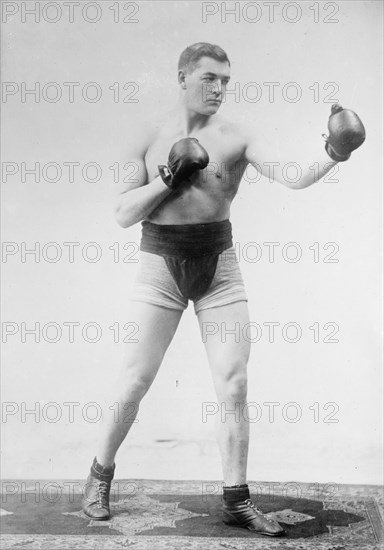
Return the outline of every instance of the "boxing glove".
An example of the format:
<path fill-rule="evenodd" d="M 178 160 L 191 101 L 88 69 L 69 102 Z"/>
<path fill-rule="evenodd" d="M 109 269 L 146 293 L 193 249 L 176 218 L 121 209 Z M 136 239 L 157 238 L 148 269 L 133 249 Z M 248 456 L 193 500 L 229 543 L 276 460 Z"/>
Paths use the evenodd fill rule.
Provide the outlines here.
<path fill-rule="evenodd" d="M 207 152 L 200 144 L 196 138 L 183 138 L 174 144 L 169 154 L 168 161 L 168 165 L 159 165 L 158 168 L 160 176 L 166 185 L 175 190 L 181 183 L 187 179 L 198 170 L 204 169 L 209 164 L 209 157 Z"/>
<path fill-rule="evenodd" d="M 328 121 L 328 129 L 329 135 L 322 134 L 326 141 L 325 150 L 334 161 L 339 162 L 348 160 L 352 151 L 356 149 L 364 142 L 366 135 L 364 125 L 356 113 L 348 109 L 344 109 L 340 104 L 333 104 L 331 108 L 331 114 Z"/>

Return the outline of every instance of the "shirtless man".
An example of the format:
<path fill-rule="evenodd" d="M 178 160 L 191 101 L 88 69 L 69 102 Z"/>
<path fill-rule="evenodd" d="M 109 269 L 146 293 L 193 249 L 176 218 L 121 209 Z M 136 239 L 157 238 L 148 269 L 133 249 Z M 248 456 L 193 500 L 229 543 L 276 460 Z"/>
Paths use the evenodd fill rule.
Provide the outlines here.
<path fill-rule="evenodd" d="M 230 77 L 230 63 L 226 54 L 219 46 L 198 42 L 185 49 L 179 60 L 178 73 L 180 96 L 176 107 L 159 126 L 134 134 L 125 160 L 138 165 L 137 180 L 125 184 L 118 197 L 115 212 L 117 221 L 124 229 L 143 221 L 139 271 L 133 290 L 134 317 L 139 327 L 139 342 L 128 347 L 114 392 L 114 401 L 118 401 L 121 412 L 127 403 L 136 404 L 135 416 L 140 403 L 154 379 L 189 299 L 193 300 L 200 328 L 207 322 L 245 325 L 249 320 L 247 300 L 232 241 L 230 208 L 247 165 L 251 163 L 259 170 L 271 159 L 270 152 L 263 152 L 262 141 L 254 129 L 223 119 L 217 112 L 223 100 Z M 256 533 L 275 536 L 285 532 L 277 522 L 266 517 L 251 500 L 246 478 L 249 432 L 249 422 L 243 417 L 238 423 L 232 414 L 227 420 L 218 424 L 217 437 L 222 460 L 223 478 L 223 522 L 246 528 Z M 223 342 L 218 334 L 208 337 L 205 346 L 218 400 L 231 410 L 246 405 L 247 385 L 247 364 L 250 352 L 250 342 L 229 340 Z M 84 489 L 83 510 L 91 519 L 104 520 L 109 519 L 109 492 L 114 473 L 116 453 L 131 427 L 133 417 L 126 423 L 122 414 L 118 420 L 108 419 Z M 317 175 L 320 180 L 337 162 L 347 160 L 352 152 L 365 140 L 364 127 L 356 114 L 337 105 L 332 107 L 325 149 L 320 146 L 316 160 L 322 168 Z M 274 180 L 297 190 L 315 183 L 313 171 L 308 170 L 296 184 L 285 182 L 280 165 L 274 169 Z"/>

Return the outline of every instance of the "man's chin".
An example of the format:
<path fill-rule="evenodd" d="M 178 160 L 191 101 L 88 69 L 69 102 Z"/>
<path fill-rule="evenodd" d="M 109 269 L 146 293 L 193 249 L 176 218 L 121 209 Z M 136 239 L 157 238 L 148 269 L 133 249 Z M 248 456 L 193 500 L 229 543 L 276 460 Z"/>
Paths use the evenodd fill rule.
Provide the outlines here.
<path fill-rule="evenodd" d="M 217 102 L 208 102 L 203 106 L 204 114 L 213 114 L 217 112 L 221 105 L 221 103 Z"/>

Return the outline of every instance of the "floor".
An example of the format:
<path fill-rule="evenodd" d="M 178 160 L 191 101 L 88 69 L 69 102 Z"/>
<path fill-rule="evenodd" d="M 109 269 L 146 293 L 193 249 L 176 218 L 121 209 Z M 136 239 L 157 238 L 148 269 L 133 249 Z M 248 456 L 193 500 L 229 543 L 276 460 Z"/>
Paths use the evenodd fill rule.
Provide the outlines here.
<path fill-rule="evenodd" d="M 344 550 L 349 549 L 378 549 L 383 547 L 383 488 L 375 485 L 323 485 L 316 483 L 249 482 L 252 498 L 265 513 L 279 521 L 286 530 L 285 538 L 272 538 L 253 534 L 248 530 L 225 526 L 221 520 L 221 481 L 194 481 L 133 479 L 114 480 L 111 493 L 111 519 L 105 522 L 93 521 L 83 515 L 80 504 L 84 480 L 29 480 L 3 480 L 2 485 L 1 522 L 1 549 L 103 549 L 132 548 L 136 550 L 179 549 L 199 550 L 290 549 Z"/>

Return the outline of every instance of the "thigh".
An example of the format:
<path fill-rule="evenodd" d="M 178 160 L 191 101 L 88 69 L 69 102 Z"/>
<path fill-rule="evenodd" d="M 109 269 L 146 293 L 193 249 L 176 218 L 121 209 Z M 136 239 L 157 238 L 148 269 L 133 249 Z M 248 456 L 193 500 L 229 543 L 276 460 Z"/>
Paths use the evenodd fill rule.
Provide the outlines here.
<path fill-rule="evenodd" d="M 130 321 L 129 328 L 132 331 L 128 341 L 126 339 L 123 366 L 123 370 L 132 372 L 137 371 L 142 378 L 153 379 L 161 363 L 165 353 L 176 331 L 183 312 L 179 310 L 166 308 L 143 302 L 131 302 L 130 314 L 129 317 Z"/>
<path fill-rule="evenodd" d="M 249 321 L 249 315 L 248 306 L 246 301 L 240 301 L 228 305 L 202 310 L 197 314 L 203 342 L 205 346 L 208 359 L 214 380 L 214 382 L 221 382 L 229 379 L 237 374 L 245 374 L 250 352 L 250 344 L 249 340 L 246 336 L 246 328 Z"/>

